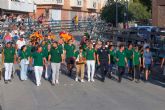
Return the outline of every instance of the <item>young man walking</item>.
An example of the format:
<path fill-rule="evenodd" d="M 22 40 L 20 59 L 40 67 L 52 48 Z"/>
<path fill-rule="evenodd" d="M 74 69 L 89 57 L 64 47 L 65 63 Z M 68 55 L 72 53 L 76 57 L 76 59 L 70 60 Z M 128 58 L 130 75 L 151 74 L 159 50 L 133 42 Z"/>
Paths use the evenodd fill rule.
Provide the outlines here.
<path fill-rule="evenodd" d="M 89 83 L 90 81 L 94 82 L 94 78 L 95 68 L 95 60 L 96 62 L 95 53 L 95 48 L 94 50 L 93 45 L 94 44 L 90 43 L 88 48 L 86 50 L 86 55 L 87 63 L 87 67 L 88 81 Z"/>
<path fill-rule="evenodd" d="M 120 83 L 122 80 L 122 76 L 123 76 L 125 71 L 125 67 L 128 66 L 127 61 L 127 60 L 124 50 L 124 45 L 120 45 L 119 48 L 119 49 L 116 53 L 116 59 L 118 67 L 118 82 Z"/>
<path fill-rule="evenodd" d="M 141 61 L 141 54 L 140 54 L 138 46 L 135 46 L 135 49 L 133 53 L 133 63 L 134 69 L 134 73 L 135 77 L 134 75 L 135 79 L 135 82 L 138 83 L 140 82 L 140 75 Z"/>
<path fill-rule="evenodd" d="M 11 44 L 9 42 L 6 44 L 6 47 L 4 49 L 3 53 L 4 55 L 3 54 L 4 58 L 5 74 L 5 81 L 6 85 L 10 80 L 11 82 L 11 78 L 13 66 L 14 61 L 16 57 L 16 51 L 12 46 L 11 48 Z"/>
<path fill-rule="evenodd" d="M 51 48 L 49 56 L 48 61 L 51 62 L 52 72 L 52 85 L 54 85 L 56 84 L 54 83 L 59 84 L 59 79 L 60 67 L 62 60 L 62 54 L 63 54 L 61 50 L 60 49 L 59 47 L 58 49 L 58 44 L 55 40 L 52 45 L 52 48 Z"/>

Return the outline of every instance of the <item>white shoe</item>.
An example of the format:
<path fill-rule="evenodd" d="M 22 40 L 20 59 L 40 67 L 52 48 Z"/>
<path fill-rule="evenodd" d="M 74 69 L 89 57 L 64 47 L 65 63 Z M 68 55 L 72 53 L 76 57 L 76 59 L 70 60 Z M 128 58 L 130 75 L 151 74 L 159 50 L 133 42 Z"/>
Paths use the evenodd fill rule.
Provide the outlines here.
<path fill-rule="evenodd" d="M 60 81 L 56 80 L 56 84 L 59 84 L 59 82 Z"/>
<path fill-rule="evenodd" d="M 37 87 L 41 86 L 39 85 L 41 84 L 37 84 Z"/>
<path fill-rule="evenodd" d="M 75 81 L 78 82 L 78 78 L 76 76 Z"/>
<path fill-rule="evenodd" d="M 93 79 L 91 79 L 91 82 L 95 82 L 95 80 Z"/>
<path fill-rule="evenodd" d="M 89 82 L 92 80 L 88 79 L 88 83 Z"/>
<path fill-rule="evenodd" d="M 81 81 L 83 84 L 85 82 L 82 78 Z"/>

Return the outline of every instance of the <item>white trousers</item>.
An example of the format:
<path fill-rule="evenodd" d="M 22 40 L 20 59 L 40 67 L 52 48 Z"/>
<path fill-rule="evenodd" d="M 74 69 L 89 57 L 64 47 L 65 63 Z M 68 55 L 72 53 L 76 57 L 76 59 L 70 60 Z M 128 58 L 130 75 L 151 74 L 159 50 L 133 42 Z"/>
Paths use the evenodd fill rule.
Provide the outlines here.
<path fill-rule="evenodd" d="M 4 63 L 5 67 L 5 80 L 11 80 L 12 69 L 13 67 L 13 63 Z"/>
<path fill-rule="evenodd" d="M 51 63 L 52 71 L 52 83 L 55 83 L 55 80 L 59 80 L 59 76 L 60 68 L 61 63 Z"/>
<path fill-rule="evenodd" d="M 93 80 L 95 69 L 95 61 L 93 60 L 87 60 L 87 70 L 88 76 L 88 80 L 91 80 L 89 79 Z"/>
<path fill-rule="evenodd" d="M 36 84 L 39 85 L 41 84 L 41 79 L 43 71 L 43 66 L 34 66 L 35 76 L 36 80 Z"/>

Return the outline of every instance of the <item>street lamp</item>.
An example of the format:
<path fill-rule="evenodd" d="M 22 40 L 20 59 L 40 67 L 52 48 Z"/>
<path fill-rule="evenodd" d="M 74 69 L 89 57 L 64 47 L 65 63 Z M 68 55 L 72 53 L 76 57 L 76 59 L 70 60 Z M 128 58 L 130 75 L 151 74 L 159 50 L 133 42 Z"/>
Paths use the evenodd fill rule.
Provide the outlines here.
<path fill-rule="evenodd" d="M 126 4 L 125 7 L 124 19 L 124 23 L 126 20 L 126 24 L 128 24 L 128 4 L 129 0 L 115 0 L 116 6 L 116 28 L 118 28 L 118 2 L 124 1 L 124 4 Z"/>
<path fill-rule="evenodd" d="M 124 0 L 125 9 L 124 16 L 124 25 L 125 27 L 123 28 L 128 28 L 128 4 L 129 0 Z"/>
<path fill-rule="evenodd" d="M 116 1 L 116 28 L 118 28 L 118 0 L 114 0 Z"/>

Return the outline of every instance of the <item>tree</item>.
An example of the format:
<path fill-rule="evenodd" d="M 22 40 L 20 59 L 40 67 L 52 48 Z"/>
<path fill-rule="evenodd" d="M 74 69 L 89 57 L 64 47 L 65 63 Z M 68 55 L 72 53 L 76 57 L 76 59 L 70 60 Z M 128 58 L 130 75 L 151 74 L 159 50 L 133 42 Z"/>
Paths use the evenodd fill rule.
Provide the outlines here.
<path fill-rule="evenodd" d="M 103 7 L 101 14 L 101 18 L 107 22 L 109 22 L 113 24 L 114 25 L 115 25 L 116 17 L 116 2 L 113 1 L 115 0 L 110 0 L 105 7 Z M 118 21 L 119 23 L 124 22 L 124 15 L 125 9 L 125 5 L 121 3 L 117 3 L 118 7 Z"/>
<path fill-rule="evenodd" d="M 147 11 L 149 11 L 150 13 L 152 6 L 152 0 L 139 0 L 139 2 L 143 4 L 143 5 L 147 7 Z"/>
<path fill-rule="evenodd" d="M 150 19 L 151 17 L 151 12 L 149 12 L 147 11 L 147 7 L 142 4 L 138 2 L 136 3 L 130 3 L 129 7 L 129 11 L 132 15 L 132 18 L 131 19 L 135 20 L 146 19 Z"/>
<path fill-rule="evenodd" d="M 131 20 L 132 20 L 150 19 L 151 17 L 151 11 L 146 10 L 149 9 L 141 3 L 139 1 L 141 0 L 130 0 L 128 9 L 127 14 L 129 22 Z M 113 24 L 115 24 L 116 18 L 116 4 L 115 0 L 108 0 L 107 5 L 106 3 L 105 7 L 103 7 L 101 14 L 101 18 L 107 22 L 109 22 Z M 125 18 L 124 20 L 124 14 L 126 11 L 126 6 L 124 4 L 124 0 L 120 2 L 118 2 L 118 21 L 119 23 L 124 22 Z"/>

